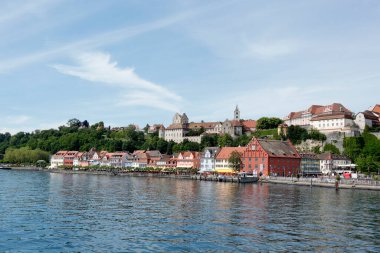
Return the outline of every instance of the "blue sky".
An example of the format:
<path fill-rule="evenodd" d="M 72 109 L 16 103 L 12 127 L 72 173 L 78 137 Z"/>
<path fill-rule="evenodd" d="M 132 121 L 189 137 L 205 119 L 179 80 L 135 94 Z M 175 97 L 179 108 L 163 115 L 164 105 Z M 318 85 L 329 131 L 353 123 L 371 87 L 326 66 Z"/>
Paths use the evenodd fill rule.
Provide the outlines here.
<path fill-rule="evenodd" d="M 104 121 L 106 125 L 123 126 L 133 123 L 140 125 L 159 123 L 169 125 L 175 112 L 186 112 L 191 121 L 222 121 L 233 116 L 234 105 L 239 104 L 242 119 L 256 119 L 263 116 L 285 117 L 290 111 L 302 110 L 313 104 L 329 104 L 338 101 L 356 113 L 380 102 L 380 0 L 314 0 L 302 1 L 290 0 L 242 1 L 138 0 L 106 0 L 100 1 L 56 0 L 0 1 L 0 132 L 30 131 L 57 127 L 66 123 L 68 119 L 75 118 L 93 123 Z"/>

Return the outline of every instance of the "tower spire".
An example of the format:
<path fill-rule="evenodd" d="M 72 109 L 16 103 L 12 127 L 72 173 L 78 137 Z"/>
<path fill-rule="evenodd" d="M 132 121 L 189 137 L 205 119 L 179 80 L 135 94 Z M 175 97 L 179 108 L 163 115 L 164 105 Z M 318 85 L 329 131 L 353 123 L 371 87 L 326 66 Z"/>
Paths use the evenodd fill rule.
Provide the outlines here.
<path fill-rule="evenodd" d="M 234 111 L 234 120 L 240 120 L 240 111 L 238 107 L 238 105 L 236 105 L 236 107 Z"/>

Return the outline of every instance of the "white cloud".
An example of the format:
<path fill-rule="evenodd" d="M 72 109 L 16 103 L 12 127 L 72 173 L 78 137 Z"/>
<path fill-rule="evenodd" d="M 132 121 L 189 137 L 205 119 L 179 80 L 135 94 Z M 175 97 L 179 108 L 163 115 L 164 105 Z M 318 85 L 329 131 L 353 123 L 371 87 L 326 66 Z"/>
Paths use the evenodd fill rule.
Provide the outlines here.
<path fill-rule="evenodd" d="M 128 68 L 122 69 L 117 66 L 117 62 L 112 62 L 109 54 L 98 52 L 91 53 L 85 53 L 81 54 L 75 58 L 79 66 L 55 65 L 53 66 L 55 69 L 64 74 L 74 76 L 85 80 L 102 84 L 121 88 L 123 93 L 116 105 L 135 105 L 159 108 L 162 109 L 172 111 L 178 110 L 178 106 L 182 99 L 180 96 L 162 86 L 146 80 L 138 76 L 132 68 Z"/>
<path fill-rule="evenodd" d="M 24 115 L 18 115 L 14 116 L 7 116 L 5 119 L 7 123 L 12 124 L 22 124 L 28 122 L 31 118 L 31 117 Z"/>
<path fill-rule="evenodd" d="M 273 41 L 269 42 L 269 41 L 256 42 L 252 43 L 247 46 L 248 54 L 250 56 L 255 57 L 253 58 L 267 59 L 271 59 L 277 57 L 288 55 L 295 52 L 297 48 L 297 47 L 296 43 L 292 41 L 282 40 L 276 40 L 278 41 Z"/>

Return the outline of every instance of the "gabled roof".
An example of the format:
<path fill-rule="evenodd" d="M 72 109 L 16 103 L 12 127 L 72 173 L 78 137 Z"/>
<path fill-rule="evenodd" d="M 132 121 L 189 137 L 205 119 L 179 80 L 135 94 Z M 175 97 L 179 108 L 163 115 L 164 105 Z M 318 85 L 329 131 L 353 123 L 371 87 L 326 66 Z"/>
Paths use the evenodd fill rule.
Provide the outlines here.
<path fill-rule="evenodd" d="M 177 159 L 178 159 L 180 155 L 185 159 L 188 157 L 190 157 L 192 154 L 194 159 L 195 159 L 199 157 L 199 152 L 191 151 L 186 151 L 184 152 L 180 152 L 177 157 Z"/>
<path fill-rule="evenodd" d="M 378 115 L 375 112 L 367 110 L 361 113 L 364 115 L 365 119 L 375 120 L 375 121 L 379 120 L 379 119 Z"/>
<path fill-rule="evenodd" d="M 192 129 L 199 129 L 203 127 L 205 130 L 209 129 L 213 129 L 217 124 L 221 124 L 218 122 L 202 122 L 198 123 L 193 122 L 189 123 L 189 128 Z"/>
<path fill-rule="evenodd" d="M 353 119 L 352 115 L 351 114 L 343 113 L 335 113 L 331 114 L 323 114 L 315 116 L 310 120 L 313 121 L 324 120 L 335 119 L 344 119 L 342 118 L 349 119 Z"/>
<path fill-rule="evenodd" d="M 242 120 L 242 123 L 244 127 L 249 129 L 256 128 L 256 121 L 254 120 Z"/>
<path fill-rule="evenodd" d="M 290 141 L 271 140 L 263 139 L 257 139 L 258 142 L 264 151 L 271 157 L 291 157 L 298 158 L 300 157 L 297 151 Z"/>
<path fill-rule="evenodd" d="M 53 156 L 57 157 L 58 156 L 62 156 L 62 157 L 66 155 L 68 151 L 59 151 Z"/>
<path fill-rule="evenodd" d="M 211 155 L 211 157 L 213 157 L 219 152 L 220 148 L 218 147 L 207 147 L 205 148 L 204 148 L 202 153 L 202 157 L 204 157 L 206 152 L 209 151 Z"/>
<path fill-rule="evenodd" d="M 379 114 L 380 114 L 380 104 L 377 104 L 371 108 L 371 111 L 376 113 Z"/>
<path fill-rule="evenodd" d="M 180 124 L 173 124 L 169 125 L 166 129 L 166 130 L 177 129 L 183 129 L 186 127 L 184 125 Z"/>
<path fill-rule="evenodd" d="M 231 124 L 233 127 L 239 127 L 244 125 L 239 121 L 241 120 L 233 120 L 232 119 Z"/>
<path fill-rule="evenodd" d="M 352 112 L 346 108 L 340 103 L 334 103 L 332 104 L 323 106 L 319 105 L 314 105 L 310 106 L 307 110 L 295 112 L 291 112 L 286 118 L 287 119 L 293 119 L 300 118 L 304 115 L 309 113 L 312 117 L 315 116 L 323 115 L 328 114 L 340 114 L 338 113 L 347 114 L 352 114 Z"/>
<path fill-rule="evenodd" d="M 236 151 L 242 154 L 246 149 L 246 147 L 222 147 L 216 157 L 216 159 L 225 159 L 223 160 L 229 159 L 232 152 L 235 151 Z"/>
<path fill-rule="evenodd" d="M 161 157 L 161 152 L 158 150 L 147 150 L 146 153 L 148 153 L 150 157 Z"/>
<path fill-rule="evenodd" d="M 75 157 L 79 152 L 77 151 L 68 151 L 65 155 L 64 157 L 67 158 Z"/>
<path fill-rule="evenodd" d="M 319 159 L 324 160 L 350 160 L 350 158 L 348 158 L 348 157 L 344 155 L 340 155 L 334 154 L 329 151 L 330 152 L 326 152 L 319 155 Z"/>

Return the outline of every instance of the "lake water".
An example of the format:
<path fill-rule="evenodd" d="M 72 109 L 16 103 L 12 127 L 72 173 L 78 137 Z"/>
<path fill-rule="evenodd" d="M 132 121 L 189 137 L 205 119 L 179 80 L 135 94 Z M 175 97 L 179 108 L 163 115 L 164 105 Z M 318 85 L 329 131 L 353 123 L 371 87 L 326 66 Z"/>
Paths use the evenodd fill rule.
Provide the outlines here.
<path fill-rule="evenodd" d="M 218 251 L 229 252 L 306 251 L 329 252 L 380 252 L 380 191 L 340 190 L 281 185 L 258 184 L 244 185 L 224 183 L 170 179 L 61 174 L 26 171 L 0 171 L 0 252 L 40 251 L 45 252 L 165 252 L 169 251 L 184 252 L 209 252 Z"/>

